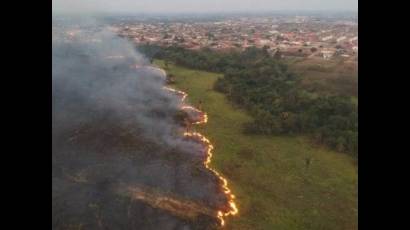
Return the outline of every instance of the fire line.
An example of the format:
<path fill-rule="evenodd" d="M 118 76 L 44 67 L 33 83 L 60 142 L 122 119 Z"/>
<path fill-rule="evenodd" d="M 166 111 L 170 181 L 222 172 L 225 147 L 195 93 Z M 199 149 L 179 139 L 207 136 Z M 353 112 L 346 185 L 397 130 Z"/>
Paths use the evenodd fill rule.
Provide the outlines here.
<path fill-rule="evenodd" d="M 217 217 L 220 221 L 221 226 L 225 225 L 224 217 L 229 216 L 233 216 L 238 213 L 238 209 L 234 201 L 235 197 L 232 193 L 228 186 L 228 182 L 226 178 L 225 178 L 218 172 L 210 166 L 211 160 L 213 155 L 212 151 L 214 147 L 208 138 L 201 134 L 197 132 L 185 132 L 184 136 L 188 138 L 192 138 L 199 141 L 205 145 L 206 149 L 206 158 L 204 162 L 204 166 L 214 174 L 221 182 L 222 189 L 228 198 L 229 210 L 227 211 L 222 210 L 218 210 Z M 204 124 L 208 122 L 208 117 L 206 113 L 194 107 L 184 104 L 186 97 L 189 95 L 185 92 L 168 87 L 164 87 L 164 89 L 172 92 L 181 96 L 181 100 L 184 105 L 180 107 L 183 110 L 193 110 L 204 115 L 198 120 L 192 124 Z M 165 73 L 162 69 L 160 70 Z"/>

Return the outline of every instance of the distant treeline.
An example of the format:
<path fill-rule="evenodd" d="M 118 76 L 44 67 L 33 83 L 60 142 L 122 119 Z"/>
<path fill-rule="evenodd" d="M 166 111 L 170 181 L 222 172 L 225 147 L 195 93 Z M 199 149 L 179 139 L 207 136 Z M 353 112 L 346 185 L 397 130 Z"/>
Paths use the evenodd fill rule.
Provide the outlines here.
<path fill-rule="evenodd" d="M 244 132 L 251 133 L 274 134 L 308 134 L 315 142 L 327 145 L 337 151 L 350 153 L 357 157 L 358 147 L 358 110 L 356 100 L 346 96 L 324 96 L 313 92 L 309 92 L 302 88 L 299 83 L 300 77 L 290 72 L 285 64 L 275 58 L 270 56 L 265 49 L 249 48 L 241 53 L 237 52 L 221 53 L 206 49 L 199 51 L 188 50 L 180 47 L 171 47 L 165 48 L 151 45 L 139 46 L 139 50 L 152 58 L 157 58 L 172 62 L 176 64 L 192 68 L 223 73 L 225 77 L 218 79 L 214 86 L 216 90 L 227 95 L 228 99 L 234 103 L 248 110 L 254 118 L 254 122 L 247 124 L 244 128 Z"/>

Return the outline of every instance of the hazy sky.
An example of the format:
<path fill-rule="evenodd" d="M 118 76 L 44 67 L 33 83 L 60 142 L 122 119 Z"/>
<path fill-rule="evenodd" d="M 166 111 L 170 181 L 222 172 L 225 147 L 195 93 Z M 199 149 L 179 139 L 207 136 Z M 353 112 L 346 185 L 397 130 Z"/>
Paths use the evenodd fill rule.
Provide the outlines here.
<path fill-rule="evenodd" d="M 165 13 L 192 12 L 199 12 L 242 11 L 258 11 L 281 10 L 357 10 L 357 4 L 358 0 L 53 0 L 53 12 L 128 12 Z"/>

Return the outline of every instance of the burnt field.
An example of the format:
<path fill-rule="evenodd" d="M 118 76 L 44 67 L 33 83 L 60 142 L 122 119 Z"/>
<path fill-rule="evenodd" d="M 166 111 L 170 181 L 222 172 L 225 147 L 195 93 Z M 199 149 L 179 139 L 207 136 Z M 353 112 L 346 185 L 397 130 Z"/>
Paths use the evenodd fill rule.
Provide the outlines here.
<path fill-rule="evenodd" d="M 211 171 L 205 168 L 203 162 L 206 156 L 206 150 L 203 145 L 182 135 L 185 129 L 181 124 L 181 101 L 179 97 L 163 89 L 166 80 L 158 73 L 149 68 L 134 67 L 147 65 L 145 59 L 134 51 L 127 42 L 107 32 L 95 33 L 95 42 L 84 41 L 81 34 L 77 34 L 70 42 L 53 41 L 52 66 L 53 81 L 52 90 L 52 229 L 216 229 L 219 225 L 215 210 L 227 209 L 227 200 L 220 186 L 220 181 Z"/>

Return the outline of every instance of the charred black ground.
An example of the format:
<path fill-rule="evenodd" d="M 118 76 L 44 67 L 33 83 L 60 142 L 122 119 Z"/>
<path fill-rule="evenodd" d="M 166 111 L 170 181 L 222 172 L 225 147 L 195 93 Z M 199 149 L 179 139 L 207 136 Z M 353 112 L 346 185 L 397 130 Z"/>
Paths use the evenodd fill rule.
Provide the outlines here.
<path fill-rule="evenodd" d="M 218 224 L 217 219 L 204 215 L 193 218 L 185 218 L 135 199 L 126 192 L 128 188 L 148 188 L 161 194 L 168 194 L 179 199 L 192 201 L 212 209 L 226 205 L 226 198 L 218 186 L 218 179 L 203 166 L 204 148 L 199 144 L 183 138 L 181 132 L 183 128 L 175 121 L 180 107 L 180 98 L 164 90 L 165 79 L 156 72 L 144 67 L 136 68 L 147 64 L 144 58 L 134 51 L 133 47 L 125 41 L 104 30 L 94 32 L 90 36 L 78 30 L 72 31 L 68 30 L 61 33 L 67 37 L 53 38 L 52 67 L 53 80 L 52 91 L 52 120 L 52 229 L 214 229 Z"/>

